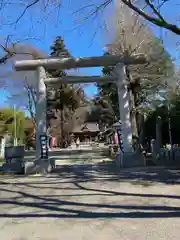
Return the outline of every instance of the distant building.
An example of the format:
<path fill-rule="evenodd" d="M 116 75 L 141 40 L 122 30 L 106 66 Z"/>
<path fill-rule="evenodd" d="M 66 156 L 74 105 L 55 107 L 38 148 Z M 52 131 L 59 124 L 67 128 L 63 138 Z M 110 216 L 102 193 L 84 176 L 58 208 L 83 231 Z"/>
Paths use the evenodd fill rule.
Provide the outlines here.
<path fill-rule="evenodd" d="M 86 122 L 88 123 L 85 123 L 79 126 L 76 126 L 73 130 L 71 134 L 72 134 L 74 139 L 77 140 L 75 139 L 79 138 L 80 142 L 85 142 L 92 141 L 96 140 L 96 139 L 98 136 L 100 132 L 99 127 L 100 126 L 96 123 Z"/>

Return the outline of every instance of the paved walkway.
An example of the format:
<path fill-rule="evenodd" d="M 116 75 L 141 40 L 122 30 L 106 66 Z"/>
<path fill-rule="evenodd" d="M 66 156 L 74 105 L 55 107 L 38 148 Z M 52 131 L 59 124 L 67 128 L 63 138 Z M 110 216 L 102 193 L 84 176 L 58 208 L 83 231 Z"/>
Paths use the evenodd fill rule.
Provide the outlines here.
<path fill-rule="evenodd" d="M 114 169 L 108 166 L 86 165 L 80 166 L 63 166 L 55 173 L 45 177 L 39 176 L 9 178 L 11 177 L 0 176 L 0 239 L 5 240 L 57 240 L 61 239 L 72 240 L 117 240 L 124 240 L 129 239 L 136 240 L 161 240 L 179 239 L 180 233 L 180 193 L 179 180 L 180 174 L 178 170 L 155 169 L 147 171 L 139 170 L 124 171 L 120 174 L 116 174 Z"/>

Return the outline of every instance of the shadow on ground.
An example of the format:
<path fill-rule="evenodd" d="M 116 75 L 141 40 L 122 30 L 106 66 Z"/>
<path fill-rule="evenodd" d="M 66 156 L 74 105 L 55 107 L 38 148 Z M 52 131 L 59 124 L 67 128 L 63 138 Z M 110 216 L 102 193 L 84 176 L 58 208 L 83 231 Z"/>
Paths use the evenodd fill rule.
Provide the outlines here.
<path fill-rule="evenodd" d="M 21 181 L 11 181 L 11 179 L 7 181 L 3 180 L 0 183 L 0 209 L 8 209 L 6 210 L 0 211 L 0 218 L 39 218 L 43 217 L 50 218 L 82 218 L 86 219 L 103 218 L 167 218 L 180 217 L 180 207 L 176 206 L 149 204 L 141 205 L 139 203 L 139 198 L 148 199 L 151 204 L 151 199 L 163 199 L 180 200 L 180 195 L 143 193 L 116 191 L 112 190 L 112 188 L 102 188 L 100 183 L 104 183 L 108 182 L 116 184 L 120 182 L 139 182 L 143 181 L 152 183 L 179 184 L 180 177 L 179 170 L 174 169 L 152 168 L 140 170 L 123 171 L 119 173 L 116 171 L 116 167 L 112 164 L 101 164 L 99 165 L 90 165 L 62 166 L 55 170 L 53 174 L 45 177 L 31 177 L 34 181 L 25 181 L 28 177 L 21 178 Z M 135 201 L 137 197 L 137 204 L 127 204 L 125 199 L 123 200 L 126 197 L 132 197 Z M 99 202 L 100 197 L 108 199 L 108 203 Z M 117 198 L 117 204 L 110 203 L 113 197 Z M 7 206 L 13 206 L 16 211 L 11 212 Z M 98 199 L 97 203 L 91 200 Z M 119 199 L 122 200 L 122 204 L 119 204 Z M 27 210 L 24 212 L 21 211 L 22 208 Z M 45 192 L 49 190 L 48 194 Z M 93 185 L 87 185 L 93 183 Z"/>
<path fill-rule="evenodd" d="M 114 162 L 110 162 L 102 163 L 104 162 L 97 164 L 88 164 L 68 165 L 58 166 L 53 172 L 55 177 L 66 179 L 66 180 L 71 179 L 71 181 L 77 181 L 75 180 L 82 181 L 108 181 L 129 182 L 133 184 L 138 184 L 146 186 L 151 185 L 156 183 L 171 184 L 180 184 L 180 169 L 175 168 L 155 167 L 139 168 L 125 169 L 119 170 Z"/>

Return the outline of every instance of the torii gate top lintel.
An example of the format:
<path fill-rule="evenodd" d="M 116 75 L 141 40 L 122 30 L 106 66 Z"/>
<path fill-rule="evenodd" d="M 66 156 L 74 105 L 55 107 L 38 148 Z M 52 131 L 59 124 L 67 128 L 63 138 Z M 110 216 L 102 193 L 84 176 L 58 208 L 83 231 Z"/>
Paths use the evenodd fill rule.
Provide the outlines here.
<path fill-rule="evenodd" d="M 47 69 L 58 69 L 56 68 L 65 69 L 78 68 L 95 67 L 110 66 L 114 66 L 118 63 L 121 62 L 125 64 L 126 65 L 143 64 L 147 62 L 147 58 L 142 54 L 136 54 L 138 55 L 128 56 L 104 56 L 90 57 L 80 58 L 82 57 L 76 58 L 52 58 L 44 59 L 30 60 L 26 60 L 16 61 L 14 65 L 16 71 L 23 71 L 36 70 L 38 66 L 39 67 L 41 66 Z"/>

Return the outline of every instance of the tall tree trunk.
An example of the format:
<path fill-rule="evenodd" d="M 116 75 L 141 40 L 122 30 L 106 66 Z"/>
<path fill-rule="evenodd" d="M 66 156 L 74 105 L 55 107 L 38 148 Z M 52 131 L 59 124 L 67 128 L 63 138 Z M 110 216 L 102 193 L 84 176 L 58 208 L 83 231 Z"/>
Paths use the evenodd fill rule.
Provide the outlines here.
<path fill-rule="evenodd" d="M 35 133 L 36 125 L 35 114 L 33 110 L 33 105 L 35 108 L 36 104 L 35 97 L 32 89 L 29 85 L 25 85 L 26 91 L 27 89 L 28 99 L 28 110 L 30 114 L 33 126 L 33 130 Z"/>
<path fill-rule="evenodd" d="M 138 131 L 136 117 L 136 111 L 134 97 L 133 91 L 130 88 L 129 93 L 130 102 L 129 100 L 130 109 L 130 117 L 131 121 L 132 133 L 133 147 L 135 151 L 137 151 L 139 146 L 139 140 Z"/>
<path fill-rule="evenodd" d="M 143 147 L 145 144 L 145 123 L 147 119 L 147 116 L 143 113 L 139 113 L 137 117 L 138 128 L 139 138 L 139 142 Z"/>
<path fill-rule="evenodd" d="M 61 128 L 60 126 L 61 132 L 60 147 L 63 148 L 64 146 L 63 141 L 64 143 L 64 105 L 62 97 L 60 95 L 60 124 Z M 61 93 L 63 89 L 63 85 L 61 83 L 60 89 L 60 93 Z"/>
<path fill-rule="evenodd" d="M 132 127 L 132 132 L 134 137 L 138 138 L 138 132 L 136 118 L 136 112 L 135 103 L 133 91 L 131 89 L 129 90 L 130 106 L 130 115 Z"/>
<path fill-rule="evenodd" d="M 61 134 L 60 147 L 63 148 L 64 146 L 63 147 L 64 137 L 64 108 L 62 103 L 61 106 L 60 110 L 61 108 L 60 112 L 61 110 L 60 115 L 60 120 L 61 128 L 60 126 L 61 130 Z"/>

